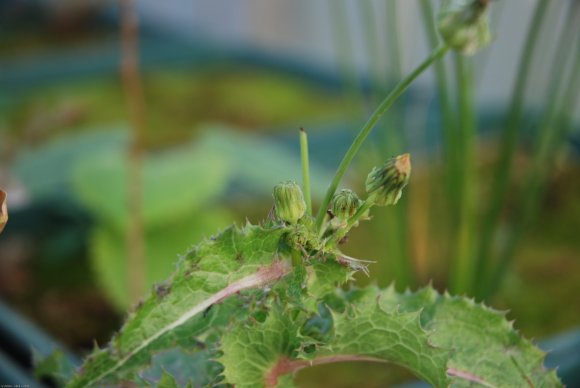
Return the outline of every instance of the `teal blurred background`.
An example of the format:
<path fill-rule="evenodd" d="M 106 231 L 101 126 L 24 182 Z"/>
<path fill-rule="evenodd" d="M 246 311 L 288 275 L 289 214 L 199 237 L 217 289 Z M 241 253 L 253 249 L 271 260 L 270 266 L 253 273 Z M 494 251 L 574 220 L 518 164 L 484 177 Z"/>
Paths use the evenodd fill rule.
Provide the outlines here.
<path fill-rule="evenodd" d="M 143 87 L 142 198 L 143 274 L 147 290 L 170 275 L 179 254 L 232 223 L 258 222 L 270 212 L 272 185 L 289 178 L 301 182 L 298 131 L 303 126 L 309 134 L 314 201 L 319 202 L 345 150 L 382 97 L 431 51 L 421 1 L 305 0 L 273 3 L 267 0 L 167 1 L 140 0 L 135 3 L 139 21 L 139 76 Z M 0 304 L 10 309 L 0 315 L 0 377 L 12 370 L 30 376 L 27 338 L 37 338 L 13 314 L 20 315 L 46 333 L 35 346 L 60 344 L 79 356 L 91 349 L 94 340 L 104 345 L 134 301 L 130 298 L 127 235 L 130 224 L 128 158 L 134 132 L 121 75 L 120 12 L 116 1 L 0 0 L 0 187 L 8 193 L 9 222 L 0 237 Z M 510 312 L 509 316 L 526 337 L 545 338 L 567 333 L 558 346 L 567 352 L 557 363 L 571 362 L 570 371 L 580 370 L 580 335 L 574 331 L 580 325 L 580 168 L 578 164 L 580 99 L 561 104 L 558 119 L 547 123 L 549 132 L 566 127 L 565 136 L 553 146 L 541 174 L 541 187 L 527 224 L 519 226 L 519 205 L 527 200 L 526 174 L 534 169 L 534 154 L 559 74 L 565 74 L 562 91 L 580 70 L 574 60 L 580 34 L 580 5 L 565 0 L 548 5 L 527 82 L 519 137 L 501 216 L 495 228 L 489 262 L 521 226 L 522 237 L 493 294 L 477 295 L 476 288 L 460 290 Z M 358 277 L 359 285 L 374 280 L 385 286 L 395 281 L 398 289 L 432 284 L 441 291 L 449 288 L 456 232 L 445 189 L 448 145 L 445 140 L 437 73 L 428 70 L 393 107 L 355 161 L 343 185 L 364 194 L 364 180 L 370 168 L 394 154 L 413 153 L 413 177 L 399 207 L 376 212 L 374 219 L 352 232 L 346 253 L 373 261 L 370 278 Z M 536 1 L 493 2 L 491 13 L 493 44 L 470 59 L 474 90 L 475 130 L 473 162 L 473 251 L 481 234 L 514 84 Z M 372 388 L 407 379 L 407 373 L 393 367 L 350 364 L 312 368 L 299 374 L 300 386 L 356 387 L 362 373 Z M 451 55 L 445 62 L 454 115 L 458 108 L 456 65 Z M 570 47 L 562 61 L 558 46 Z"/>

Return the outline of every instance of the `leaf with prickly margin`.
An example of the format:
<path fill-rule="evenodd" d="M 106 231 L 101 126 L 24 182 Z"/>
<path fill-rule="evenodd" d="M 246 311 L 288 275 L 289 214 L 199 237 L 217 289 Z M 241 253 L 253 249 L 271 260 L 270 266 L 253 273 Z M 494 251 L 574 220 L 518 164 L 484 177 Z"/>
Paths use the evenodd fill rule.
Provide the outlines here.
<path fill-rule="evenodd" d="M 464 298 L 439 294 L 430 287 L 416 292 L 397 293 L 393 287 L 382 290 L 374 287 L 336 292 L 332 308 L 323 309 L 318 317 L 312 318 L 302 312 L 289 310 L 282 313 L 274 307 L 264 322 L 244 326 L 227 333 L 222 342 L 224 373 L 227 382 L 242 386 L 263 387 L 282 386 L 291 382 L 287 374 L 311 365 L 351 360 L 392 362 L 408 369 L 416 375 L 435 386 L 467 387 L 472 386 L 502 387 L 523 386 L 561 387 L 560 383 L 554 371 L 545 371 L 542 365 L 544 354 L 514 330 L 503 314 Z M 332 328 L 324 327 L 331 314 Z"/>
<path fill-rule="evenodd" d="M 227 333 L 222 340 L 222 349 L 225 355 L 219 360 L 225 365 L 224 374 L 227 382 L 241 387 L 273 387 L 280 383 L 282 376 L 310 365 L 345 360 L 380 361 L 392 362 L 407 367 L 417 375 L 438 386 L 447 384 L 446 367 L 449 351 L 438 349 L 429 344 L 429 333 L 422 329 L 419 322 L 420 312 L 406 313 L 395 311 L 387 312 L 380 307 L 375 299 L 374 303 L 362 303 L 358 307 L 351 306 L 342 313 L 333 312 L 333 333 L 326 343 L 308 336 L 308 315 L 286 310 L 281 314 L 274 308 L 264 323 L 245 326 Z M 310 349 L 305 349 L 304 344 L 316 345 Z M 284 384 L 288 384 L 288 378 L 284 377 Z"/>
<path fill-rule="evenodd" d="M 298 334 L 299 328 L 287 312 L 272 310 L 264 322 L 238 326 L 235 330 L 228 332 L 222 339 L 222 350 L 224 354 L 219 360 L 224 366 L 224 375 L 227 383 L 233 384 L 238 388 L 254 388 L 266 386 L 276 386 L 277 377 L 270 377 L 267 373 L 273 369 L 280 359 L 293 359 L 296 355 L 296 351 L 300 345 Z M 284 383 L 288 386 L 288 380 Z"/>
<path fill-rule="evenodd" d="M 181 386 L 176 381 L 174 377 L 170 374 L 166 372 L 164 372 L 161 378 L 157 384 L 157 388 L 180 388 Z"/>
<path fill-rule="evenodd" d="M 279 248 L 287 229 L 282 227 L 265 227 L 249 225 L 241 229 L 232 227 L 210 240 L 206 241 L 195 247 L 181 260 L 174 275 L 167 284 L 156 287 L 146 300 L 131 314 L 123 327 L 105 350 L 98 350 L 91 355 L 70 383 L 70 387 L 91 386 L 97 384 L 113 384 L 131 379 L 136 371 L 148 365 L 152 353 L 180 345 L 188 347 L 195 346 L 206 331 L 228 324 L 234 314 L 243 314 L 244 306 L 235 303 L 241 298 L 225 298 L 244 290 L 261 287 L 290 273 L 291 267 L 288 260 L 279 257 Z"/>
<path fill-rule="evenodd" d="M 554 371 L 548 371 L 543 367 L 544 353 L 530 342 L 522 337 L 505 318 L 505 314 L 463 297 L 452 297 L 447 294 L 441 295 L 431 288 L 426 288 L 413 293 L 399 294 L 391 287 L 380 292 L 379 303 L 384 309 L 398 308 L 405 312 L 421 311 L 421 325 L 431 333 L 430 341 L 434 346 L 444 349 L 453 349 L 447 367 L 447 371 L 453 387 L 463 387 L 472 386 L 476 383 L 482 386 L 495 387 L 533 386 L 554 387 L 562 386 Z"/>
<path fill-rule="evenodd" d="M 193 351 L 188 351 L 182 348 L 175 348 L 155 354 L 152 358 L 151 363 L 151 367 L 139 373 L 139 377 L 149 385 L 154 386 L 158 385 L 164 373 L 170 374 L 180 386 L 185 386 L 191 383 L 194 387 L 204 387 L 214 384 L 223 370 L 222 366 L 214 360 L 217 354 L 214 350 L 214 345 L 207 346 L 201 345 L 202 349 L 196 349 Z"/>
<path fill-rule="evenodd" d="M 450 352 L 444 348 L 436 348 L 430 340 L 431 333 L 423 329 L 420 322 L 421 311 L 406 311 L 397 307 L 391 308 L 384 308 L 380 303 L 378 289 L 370 286 L 365 292 L 359 294 L 359 299 L 346 306 L 345 312 L 334 312 L 333 319 L 334 336 L 327 345 L 327 349 L 322 349 L 318 357 L 331 359 L 350 356 L 367 358 L 397 364 L 408 369 L 418 377 L 435 386 L 445 386 L 449 380 L 446 374 L 446 366 Z"/>

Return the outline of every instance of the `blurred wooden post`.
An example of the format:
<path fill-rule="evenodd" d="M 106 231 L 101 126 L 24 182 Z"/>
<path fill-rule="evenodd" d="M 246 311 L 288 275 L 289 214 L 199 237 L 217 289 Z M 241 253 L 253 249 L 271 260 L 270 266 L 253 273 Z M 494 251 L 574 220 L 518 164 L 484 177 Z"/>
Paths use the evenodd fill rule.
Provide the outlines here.
<path fill-rule="evenodd" d="M 121 78 L 128 106 L 131 131 L 130 146 L 128 154 L 128 186 L 127 197 L 129 212 L 129 224 L 127 232 L 128 274 L 128 283 L 129 299 L 131 303 L 135 303 L 143 295 L 145 286 L 145 268 L 144 263 L 145 247 L 142 202 L 142 173 L 145 121 L 145 115 L 144 100 L 141 80 L 139 75 L 138 21 L 133 0 L 120 0 L 121 40 Z"/>

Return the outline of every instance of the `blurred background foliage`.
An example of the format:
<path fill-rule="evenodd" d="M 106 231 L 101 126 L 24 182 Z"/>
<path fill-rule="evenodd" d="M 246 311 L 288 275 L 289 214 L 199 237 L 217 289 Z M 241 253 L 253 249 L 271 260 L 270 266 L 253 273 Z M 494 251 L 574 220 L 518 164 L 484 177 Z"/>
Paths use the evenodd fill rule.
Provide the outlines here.
<path fill-rule="evenodd" d="M 473 58 L 448 58 L 419 79 L 380 123 L 343 184 L 363 193 L 366 173 L 389 156 L 409 151 L 413 154 L 413 178 L 399 206 L 377 211 L 372 220 L 352 232 L 345 252 L 373 261 L 370 278 L 360 277 L 358 283 L 396 284 L 401 289 L 433 283 L 436 288 L 475 296 L 507 310 L 525 336 L 540 338 L 579 326 L 578 275 L 580 271 L 580 168 L 578 164 L 578 95 L 580 6 L 574 1 L 493 2 L 491 20 L 495 42 Z M 377 103 L 438 41 L 431 24 L 438 1 L 297 1 L 274 5 L 265 0 L 148 2 L 138 1 L 140 70 L 145 106 L 142 175 L 144 258 L 142 270 L 147 290 L 168 278 L 180 253 L 231 224 L 263 220 L 271 209 L 271 186 L 285 179 L 301 180 L 297 129 L 304 126 L 309 134 L 314 201 L 319 202 L 344 151 Z M 14 0 L 0 3 L 0 187 L 8 193 L 10 220 L 0 239 L 0 298 L 8 305 L 80 355 L 92 346 L 93 339 L 105 344 L 130 306 L 127 229 L 130 222 L 128 184 L 128 155 L 132 134 L 126 98 L 120 79 L 119 5 L 114 1 Z M 348 364 L 313 368 L 299 373 L 300 386 L 356 386 L 363 372 L 370 388 L 407 377 L 406 373 L 393 367 Z M 494 189 L 503 156 L 510 158 L 504 191 Z M 461 228 L 459 206 L 468 197 L 468 229 Z M 507 154 L 504 145 L 509 126 L 515 127 L 515 145 Z M 495 194 L 500 197 L 498 217 L 487 223 Z M 183 363 L 187 357 L 171 353 L 165 366 Z M 458 254 L 459 236 L 467 236 L 467 250 Z M 531 39 L 535 54 L 526 58 L 525 46 Z M 524 88 L 518 92 L 516 78 L 524 72 Z M 17 326 L 4 316 L 0 329 Z M 514 95 L 520 110 L 513 124 Z M 2 354 L 11 350 L 0 337 Z M 157 364 L 148 373 L 162 373 Z M 577 351 L 567 359 L 580 360 Z M 466 188 L 466 198 L 455 197 Z M 487 252 L 479 262 L 478 253 Z"/>

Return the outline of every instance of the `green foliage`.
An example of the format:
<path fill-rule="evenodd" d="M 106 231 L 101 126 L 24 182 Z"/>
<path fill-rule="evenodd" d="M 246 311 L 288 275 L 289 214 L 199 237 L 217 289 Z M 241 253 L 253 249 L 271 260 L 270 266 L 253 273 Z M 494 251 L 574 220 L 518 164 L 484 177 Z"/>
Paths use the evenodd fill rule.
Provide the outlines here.
<path fill-rule="evenodd" d="M 45 377 L 49 377 L 55 381 L 58 385 L 63 385 L 75 375 L 75 367 L 62 350 L 56 348 L 49 356 L 44 356 L 37 351 L 33 349 L 33 363 L 35 366 L 34 376 L 39 379 Z"/>
<path fill-rule="evenodd" d="M 392 287 L 382 290 L 374 286 L 346 291 L 342 287 L 357 270 L 365 269 L 364 263 L 341 253 L 332 228 L 332 219 L 327 219 L 322 236 L 313 233 L 315 222 L 311 215 L 306 215 L 292 225 L 277 217 L 260 226 L 248 224 L 242 228 L 232 227 L 191 249 L 179 262 L 175 272 L 169 281 L 154 288 L 149 296 L 129 316 L 124 326 L 104 350 L 95 350 L 68 385 L 74 387 L 123 384 L 131 380 L 140 384 L 168 387 L 181 386 L 292 387 L 292 373 L 308 366 L 341 361 L 395 362 L 435 386 L 518 386 L 527 385 L 552 387 L 561 386 L 555 373 L 543 370 L 544 354 L 529 342 L 521 338 L 501 313 L 466 299 L 439 294 L 431 288 L 399 294 Z M 189 368 L 175 368 L 175 360 L 189 360 Z M 182 350 L 172 362 L 176 349 Z"/>
<path fill-rule="evenodd" d="M 243 325 L 225 335 L 222 340 L 224 355 L 219 361 L 225 365 L 225 380 L 238 386 L 257 387 L 275 383 L 278 372 L 287 373 L 312 365 L 335 361 L 350 360 L 391 362 L 406 367 L 416 375 L 435 386 L 471 386 L 475 383 L 487 387 L 536 386 L 554 387 L 561 385 L 554 371 L 547 372 L 542 365 L 545 354 L 519 335 L 501 313 L 467 299 L 439 294 L 430 287 L 414 293 L 398 294 L 393 287 L 383 290 L 374 287 L 336 292 L 328 302 L 334 306 L 325 318 L 272 310 L 265 322 Z M 331 328 L 321 336 L 312 337 L 311 323 L 316 319 L 329 320 Z"/>
<path fill-rule="evenodd" d="M 146 300 L 131 313 L 122 329 L 105 350 L 96 350 L 86 361 L 79 374 L 68 384 L 73 387 L 91 385 L 101 382 L 112 384 L 135 379 L 135 372 L 147 365 L 153 353 L 180 345 L 188 349 L 209 346 L 203 342 L 208 335 L 207 330 L 216 330 L 226 325 L 238 315 L 246 315 L 248 311 L 243 304 L 252 302 L 240 298 L 213 305 L 230 295 L 226 293 L 221 298 L 214 295 L 239 281 L 272 266 L 272 258 L 278 254 L 281 236 L 288 231 L 282 227 L 265 228 L 249 225 L 241 229 L 231 227 L 218 236 L 197 246 L 181 259 L 177 269 L 169 282 L 155 288 Z M 234 294 L 245 289 L 241 287 L 230 291 Z M 254 287 L 269 283 L 264 281 L 255 283 Z"/>

